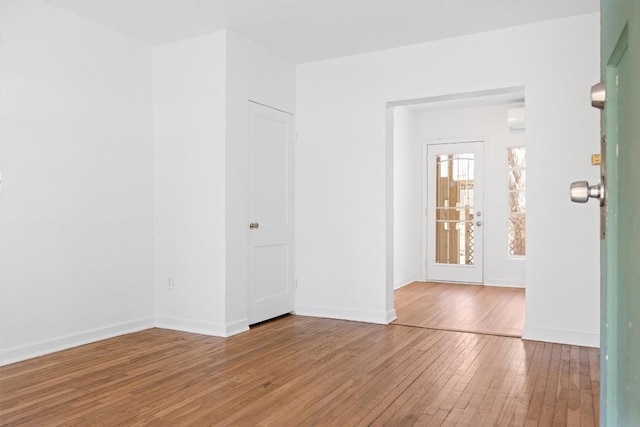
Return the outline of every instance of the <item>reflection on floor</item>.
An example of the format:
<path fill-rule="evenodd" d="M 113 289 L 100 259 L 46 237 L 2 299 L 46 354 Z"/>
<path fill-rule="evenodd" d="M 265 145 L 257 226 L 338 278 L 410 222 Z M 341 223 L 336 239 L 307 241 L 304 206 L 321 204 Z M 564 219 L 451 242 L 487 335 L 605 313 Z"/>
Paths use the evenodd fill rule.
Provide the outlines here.
<path fill-rule="evenodd" d="M 397 316 L 396 324 L 429 328 L 507 336 L 521 337 L 525 318 L 525 289 L 474 285 L 422 282 L 414 282 L 395 291 L 395 305 Z"/>

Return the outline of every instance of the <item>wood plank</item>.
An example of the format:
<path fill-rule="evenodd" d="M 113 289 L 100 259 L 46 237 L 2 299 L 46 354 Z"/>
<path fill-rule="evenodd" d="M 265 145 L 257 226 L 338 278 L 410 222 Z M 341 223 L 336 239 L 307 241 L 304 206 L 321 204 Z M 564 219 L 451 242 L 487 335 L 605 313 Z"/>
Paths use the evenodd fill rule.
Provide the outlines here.
<path fill-rule="evenodd" d="M 470 332 L 506 336 L 521 337 L 525 319 L 525 289 L 515 288 L 428 282 L 415 282 L 394 291 L 397 318 L 393 323 L 403 325 L 464 332 Z"/>
<path fill-rule="evenodd" d="M 556 392 L 558 385 L 560 372 L 561 352 L 561 347 L 556 345 L 557 346 L 552 346 L 552 352 L 548 370 L 547 382 L 544 389 L 544 395 L 542 398 L 542 406 L 539 419 L 539 425 L 553 425 L 553 416 L 556 405 Z"/>
<path fill-rule="evenodd" d="M 598 425 L 599 362 L 597 349 L 522 341 L 515 338 L 408 327 L 400 325 L 379 325 L 297 316 L 289 316 L 254 327 L 250 332 L 225 339 L 158 329 L 153 329 L 94 343 L 0 368 L 0 425 L 126 425 L 130 426 L 221 425 L 258 426 L 317 425 L 484 425 L 586 425 Z"/>

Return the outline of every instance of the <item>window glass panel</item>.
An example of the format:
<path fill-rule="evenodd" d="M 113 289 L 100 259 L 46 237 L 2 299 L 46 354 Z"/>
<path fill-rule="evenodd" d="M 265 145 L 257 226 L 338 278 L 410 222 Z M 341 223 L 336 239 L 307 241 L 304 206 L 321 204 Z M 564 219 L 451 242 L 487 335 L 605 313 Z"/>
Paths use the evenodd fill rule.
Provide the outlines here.
<path fill-rule="evenodd" d="M 526 168 L 525 157 L 525 147 L 513 147 L 508 149 L 508 168 Z"/>
<path fill-rule="evenodd" d="M 436 262 L 446 264 L 456 264 L 473 265 L 473 236 L 474 226 L 473 222 L 474 158 L 473 154 L 455 154 L 453 155 L 437 155 L 436 172 Z"/>
<path fill-rule="evenodd" d="M 514 256 L 524 256 L 526 247 L 526 220 L 524 216 L 514 217 L 510 218 L 509 223 L 509 233 L 510 237 L 509 246 L 509 255 Z"/>
<path fill-rule="evenodd" d="M 448 177 L 449 175 L 449 168 L 448 157 L 450 156 L 444 155 L 439 155 L 438 157 L 437 155 L 438 161 L 438 167 L 439 171 L 438 176 L 441 177 Z"/>
<path fill-rule="evenodd" d="M 520 192 L 509 192 L 509 204 L 510 212 L 515 213 L 513 212 L 520 213 L 525 213 L 526 204 L 525 193 L 524 191 Z"/>
<path fill-rule="evenodd" d="M 526 173 L 525 168 L 526 164 L 525 157 L 526 149 L 523 147 L 512 147 L 507 149 L 507 175 L 508 207 L 509 211 L 508 224 L 508 251 L 510 256 L 525 256 L 526 250 Z"/>
<path fill-rule="evenodd" d="M 526 186 L 526 174 L 525 170 L 521 169 L 513 169 L 508 171 L 508 175 L 509 189 L 511 191 L 524 191 Z"/>

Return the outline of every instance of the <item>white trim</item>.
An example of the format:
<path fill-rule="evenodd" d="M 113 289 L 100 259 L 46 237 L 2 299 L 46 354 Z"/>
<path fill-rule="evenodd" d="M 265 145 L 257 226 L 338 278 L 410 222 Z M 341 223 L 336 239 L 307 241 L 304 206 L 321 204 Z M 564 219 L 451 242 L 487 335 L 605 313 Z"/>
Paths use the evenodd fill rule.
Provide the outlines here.
<path fill-rule="evenodd" d="M 225 337 L 226 330 L 225 325 L 177 318 L 158 317 L 155 321 L 155 326 L 159 328 L 191 333 L 213 336 L 220 337 Z"/>
<path fill-rule="evenodd" d="M 484 286 L 500 287 L 521 288 L 526 288 L 525 281 L 521 280 L 506 280 L 502 279 L 498 280 L 492 280 L 485 280 Z"/>
<path fill-rule="evenodd" d="M 225 328 L 225 337 L 230 337 L 250 330 L 249 323 L 248 319 L 244 319 L 244 320 L 233 323 L 227 324 Z"/>
<path fill-rule="evenodd" d="M 524 102 L 525 85 L 517 86 L 468 92 L 457 93 L 410 99 L 388 102 L 386 103 L 387 108 L 392 108 L 402 106 L 407 106 L 421 104 L 427 104 L 445 102 L 458 101 L 462 103 L 461 108 L 465 103 L 469 103 L 482 98 L 487 97 L 509 95 L 522 95 L 523 100 L 517 102 Z"/>
<path fill-rule="evenodd" d="M 460 281 L 444 280 L 429 280 L 426 282 L 432 283 L 451 284 L 458 285 L 479 286 L 486 286 L 482 283 L 477 283 Z"/>
<path fill-rule="evenodd" d="M 0 350 L 0 367 L 9 364 L 68 349 L 118 336 L 153 328 L 155 324 L 152 317 L 91 330 L 52 339 L 42 341 L 8 349 Z"/>
<path fill-rule="evenodd" d="M 427 255 L 428 245 L 427 240 L 428 218 L 428 187 L 427 183 L 428 175 L 428 146 L 431 145 L 431 141 L 423 141 L 422 146 L 421 169 L 422 180 L 421 181 L 421 186 L 422 206 L 420 222 L 421 244 L 420 275 L 421 281 L 427 281 Z"/>
<path fill-rule="evenodd" d="M 579 331 L 574 331 L 549 329 L 525 326 L 522 337 L 523 340 L 528 340 L 539 341 L 563 344 L 599 348 L 600 346 L 600 337 L 599 333 L 591 333 Z"/>
<path fill-rule="evenodd" d="M 249 323 L 248 319 L 237 322 L 224 325 L 220 324 L 197 321 L 188 319 L 172 318 L 162 317 L 164 318 L 156 318 L 155 325 L 158 328 L 167 329 L 184 332 L 225 338 L 245 332 L 249 330 Z"/>
<path fill-rule="evenodd" d="M 394 281 L 394 290 L 397 290 L 412 283 L 417 281 L 421 281 L 418 277 L 412 276 L 414 277 L 409 277 Z"/>
<path fill-rule="evenodd" d="M 314 306 L 302 305 L 295 308 L 295 315 L 297 315 L 355 321 L 380 324 L 388 324 L 396 319 L 396 313 L 394 309 L 387 312 L 381 311 L 370 311 L 346 309 Z"/>
<path fill-rule="evenodd" d="M 247 319 L 226 325 L 209 324 L 205 322 L 195 322 L 190 320 L 170 318 L 147 318 L 139 320 L 96 329 L 62 337 L 38 342 L 22 346 L 0 350 L 0 366 L 6 365 L 30 359 L 52 353 L 132 333 L 154 328 L 154 327 L 192 333 L 221 337 L 228 337 L 249 331 L 249 324 Z"/>
<path fill-rule="evenodd" d="M 294 113 L 284 110 L 274 107 L 270 105 L 265 104 L 254 100 L 249 99 L 248 102 L 264 107 L 284 113 L 289 115 L 294 116 Z"/>

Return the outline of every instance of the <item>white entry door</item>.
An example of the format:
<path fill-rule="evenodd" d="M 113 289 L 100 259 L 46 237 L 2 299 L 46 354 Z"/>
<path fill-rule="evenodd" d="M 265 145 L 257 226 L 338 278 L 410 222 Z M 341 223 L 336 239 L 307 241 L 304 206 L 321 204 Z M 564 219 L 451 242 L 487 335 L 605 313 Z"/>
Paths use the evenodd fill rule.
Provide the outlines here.
<path fill-rule="evenodd" d="M 426 276 L 428 280 L 473 283 L 483 283 L 483 174 L 483 141 L 472 142 L 437 144 L 427 145 L 427 222 L 427 245 Z"/>
<path fill-rule="evenodd" d="M 248 307 L 249 323 L 253 324 L 292 312 L 294 307 L 293 288 L 293 116 L 288 113 L 250 102 L 250 132 L 249 153 L 250 161 L 249 216 L 251 223 L 247 225 L 249 229 L 249 303 Z"/>

